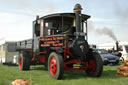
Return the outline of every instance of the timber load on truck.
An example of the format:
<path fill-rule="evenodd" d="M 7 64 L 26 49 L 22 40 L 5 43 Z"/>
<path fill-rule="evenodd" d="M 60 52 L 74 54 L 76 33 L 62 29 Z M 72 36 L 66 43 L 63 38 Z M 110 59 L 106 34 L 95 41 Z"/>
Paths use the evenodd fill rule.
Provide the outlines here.
<path fill-rule="evenodd" d="M 42 17 L 37 16 L 36 20 L 34 21 L 33 22 L 33 39 L 29 40 L 22 41 L 17 43 L 17 48 L 20 53 L 19 56 L 19 69 L 22 70 L 29 70 L 30 66 L 30 65 L 34 65 L 43 64 L 48 70 L 50 76 L 55 79 L 62 79 L 65 70 L 66 71 L 79 71 L 84 70 L 88 76 L 96 77 L 100 77 L 102 73 L 103 69 L 103 66 L 101 58 L 99 54 L 95 52 L 91 49 L 90 48 L 87 41 L 87 21 L 90 17 L 90 16 L 85 14 L 81 14 L 81 11 L 82 9 L 80 4 L 76 4 L 74 9 L 74 13 L 58 13 L 49 15 Z M 86 32 L 86 33 L 84 32 L 85 30 Z M 80 65 L 75 65 L 78 64 Z"/>

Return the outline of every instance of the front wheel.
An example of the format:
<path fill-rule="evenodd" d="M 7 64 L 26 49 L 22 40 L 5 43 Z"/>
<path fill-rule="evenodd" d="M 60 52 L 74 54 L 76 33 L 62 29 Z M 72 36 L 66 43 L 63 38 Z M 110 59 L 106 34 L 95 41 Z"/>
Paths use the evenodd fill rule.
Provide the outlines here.
<path fill-rule="evenodd" d="M 62 79 L 64 71 L 64 63 L 63 58 L 60 54 L 53 52 L 49 55 L 48 62 L 48 71 L 51 77 L 58 80 L 58 79 Z"/>
<path fill-rule="evenodd" d="M 90 52 L 92 53 L 89 53 L 88 57 L 87 55 L 88 61 L 88 65 L 89 65 L 87 70 L 86 71 L 87 75 L 93 77 L 100 77 L 102 73 L 103 69 L 103 62 L 99 54 L 95 52 Z"/>

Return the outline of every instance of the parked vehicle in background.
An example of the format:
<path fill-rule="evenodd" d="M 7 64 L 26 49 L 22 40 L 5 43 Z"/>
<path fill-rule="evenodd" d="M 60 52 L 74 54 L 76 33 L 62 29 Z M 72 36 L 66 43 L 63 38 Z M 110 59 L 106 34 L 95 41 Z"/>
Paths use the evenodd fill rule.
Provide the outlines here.
<path fill-rule="evenodd" d="M 13 62 L 11 63 L 18 65 L 19 63 L 19 56 L 18 55 L 14 55 L 13 58 Z"/>
<path fill-rule="evenodd" d="M 111 54 L 119 57 L 119 61 L 124 61 L 124 58 L 122 57 L 122 53 L 118 51 L 114 50 L 113 51 L 109 52 L 111 51 L 107 51 Z"/>
<path fill-rule="evenodd" d="M 122 53 L 121 54 L 121 58 L 119 59 L 126 60 L 128 59 L 128 42 L 119 42 L 118 45 L 119 45 L 118 48 L 118 52 Z M 109 51 L 113 51 L 113 50 L 117 49 L 116 46 L 116 44 L 114 43 L 105 43 L 107 44 L 102 44 L 97 47 L 100 49 L 104 49 Z"/>
<path fill-rule="evenodd" d="M 107 50 L 101 49 L 93 49 L 94 51 L 99 53 L 102 59 L 104 65 L 111 64 L 113 64 L 114 65 L 119 63 L 119 57 L 111 54 L 106 51 Z"/>
<path fill-rule="evenodd" d="M 13 62 L 14 59 L 14 55 L 19 55 L 19 53 L 20 52 L 16 51 L 16 42 L 6 42 L 0 45 L 0 63 L 4 63 L 2 64 L 7 63 L 16 64 L 16 62 Z"/>

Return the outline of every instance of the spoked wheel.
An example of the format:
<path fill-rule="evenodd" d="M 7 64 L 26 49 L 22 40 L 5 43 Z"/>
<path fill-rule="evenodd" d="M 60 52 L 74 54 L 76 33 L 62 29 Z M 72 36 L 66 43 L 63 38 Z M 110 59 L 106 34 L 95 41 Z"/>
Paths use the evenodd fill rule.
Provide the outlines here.
<path fill-rule="evenodd" d="M 48 62 L 48 70 L 51 77 L 55 79 L 61 79 L 63 77 L 64 69 L 64 64 L 63 57 L 61 55 L 54 52 L 52 52 L 49 57 Z"/>
<path fill-rule="evenodd" d="M 103 63 L 101 58 L 99 54 L 94 52 L 93 52 L 89 54 L 88 59 L 88 64 L 89 66 L 87 70 L 86 71 L 87 75 L 93 77 L 100 77 L 102 73 L 103 69 Z"/>
<path fill-rule="evenodd" d="M 26 51 L 22 51 L 19 56 L 19 69 L 22 70 L 29 70 L 30 66 L 30 57 Z"/>

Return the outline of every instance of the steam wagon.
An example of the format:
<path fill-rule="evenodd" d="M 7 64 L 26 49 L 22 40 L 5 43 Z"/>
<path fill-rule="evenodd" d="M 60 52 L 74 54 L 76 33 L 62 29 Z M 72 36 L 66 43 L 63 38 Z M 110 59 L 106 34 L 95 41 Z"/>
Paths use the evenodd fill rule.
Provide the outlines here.
<path fill-rule="evenodd" d="M 32 65 L 36 64 L 41 64 L 46 65 L 44 66 L 48 68 L 49 75 L 53 78 L 56 79 L 62 79 L 65 70 L 66 71 L 77 71 L 84 70 L 88 76 L 96 77 L 100 77 L 102 73 L 103 69 L 103 66 L 102 61 L 100 55 L 92 50 L 91 49 L 87 41 L 87 21 L 90 17 L 90 16 L 85 14 L 81 14 L 81 11 L 82 9 L 80 4 L 76 4 L 74 9 L 74 13 L 58 13 L 49 15 L 42 17 L 37 16 L 36 20 L 34 21 L 33 22 L 33 39 L 22 41 L 17 43 L 17 51 L 18 49 L 20 53 L 19 56 L 19 69 L 22 70 L 29 70 L 31 64 Z M 85 30 L 86 32 L 86 33 L 84 32 Z"/>

